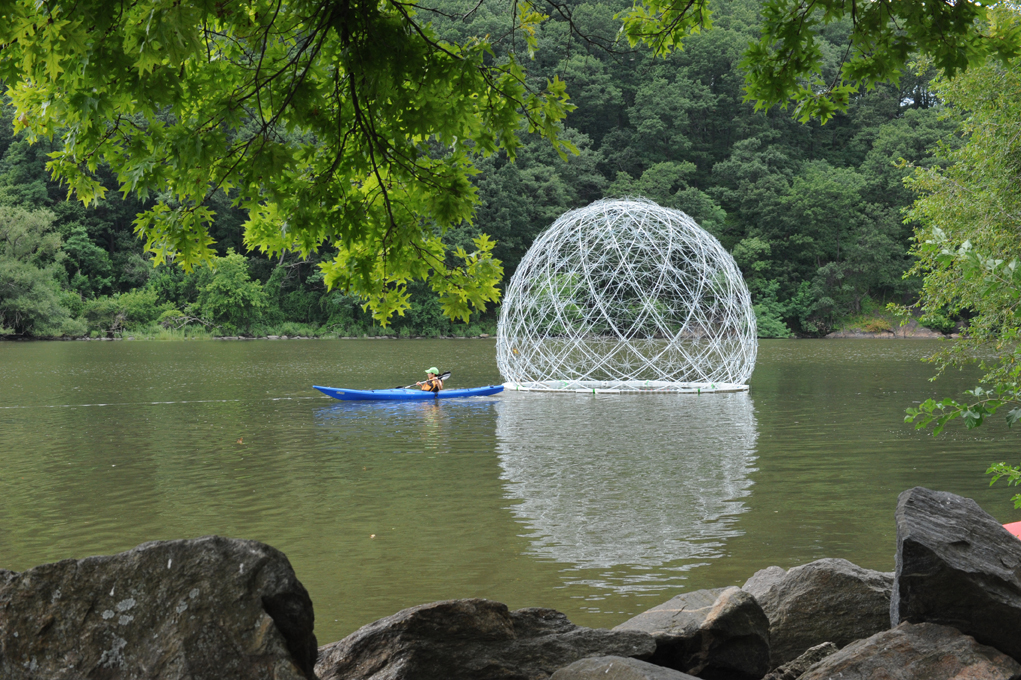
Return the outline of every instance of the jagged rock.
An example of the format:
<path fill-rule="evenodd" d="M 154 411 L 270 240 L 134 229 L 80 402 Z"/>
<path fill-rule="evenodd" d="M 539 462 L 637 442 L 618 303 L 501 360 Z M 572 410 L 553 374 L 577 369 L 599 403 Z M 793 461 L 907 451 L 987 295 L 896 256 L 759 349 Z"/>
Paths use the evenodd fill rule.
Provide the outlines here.
<path fill-rule="evenodd" d="M 766 613 L 776 610 L 777 587 L 786 574 L 785 570 L 777 566 L 771 566 L 754 573 L 741 588 L 754 596 Z"/>
<path fill-rule="evenodd" d="M 311 679 L 316 655 L 312 603 L 284 554 L 259 542 L 207 537 L 202 539 L 148 542 L 128 552 L 43 565 L 23 572 L 0 574 L 0 679 L 39 679 L 118 678 L 174 680 L 273 678 L 280 680 Z"/>
<path fill-rule="evenodd" d="M 583 659 L 557 671 L 551 676 L 550 680 L 698 680 L 695 677 L 681 672 L 635 659 L 615 656 L 604 656 Z"/>
<path fill-rule="evenodd" d="M 889 628 L 889 611 L 893 574 L 864 569 L 844 559 L 826 558 L 790 569 L 780 579 L 775 572 L 768 576 L 757 573 L 744 586 L 751 588 L 770 621 L 771 669 L 795 659 L 811 647 L 826 642 L 832 642 L 840 647 Z"/>
<path fill-rule="evenodd" d="M 855 642 L 811 667 L 799 680 L 873 680 L 879 678 L 886 680 L 1014 680 L 1021 675 L 1021 664 L 994 648 L 977 643 L 974 638 L 963 634 L 951 627 L 928 623 L 917 624 L 903 623 L 898 627 Z"/>
<path fill-rule="evenodd" d="M 617 632 L 579 627 L 571 623 L 564 614 L 550 609 L 530 608 L 510 612 L 505 604 L 481 599 L 463 599 L 438 602 L 410 608 L 365 626 L 340 641 L 320 648 L 316 671 L 322 680 L 496 680 L 545 680 L 556 670 L 584 657 L 605 656 L 648 657 L 656 650 L 652 636 L 637 632 Z"/>
<path fill-rule="evenodd" d="M 892 626 L 904 621 L 915 623 L 930 622 L 952 626 L 983 644 L 990 645 L 1021 661 L 1021 561 L 1021 543 L 971 499 L 917 487 L 901 493 L 895 515 L 897 528 L 896 577 L 890 611 Z"/>
<path fill-rule="evenodd" d="M 657 641 L 656 651 L 649 662 L 712 680 L 759 680 L 769 669 L 769 621 L 754 597 L 737 587 L 703 590 L 680 595 L 615 627 L 614 631 L 641 631 L 651 634 Z"/>
<path fill-rule="evenodd" d="M 810 667 L 839 650 L 832 642 L 826 642 L 809 649 L 798 658 L 784 664 L 767 674 L 762 680 L 798 680 Z"/>

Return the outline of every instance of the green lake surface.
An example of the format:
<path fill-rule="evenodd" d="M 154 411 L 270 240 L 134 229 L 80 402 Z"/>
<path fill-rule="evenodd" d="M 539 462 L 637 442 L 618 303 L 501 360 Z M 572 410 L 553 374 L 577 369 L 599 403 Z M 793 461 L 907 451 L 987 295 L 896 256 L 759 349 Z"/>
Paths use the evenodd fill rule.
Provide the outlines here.
<path fill-rule="evenodd" d="M 517 393 L 436 403 L 336 402 L 311 389 L 312 384 L 357 388 L 393 387 L 420 379 L 428 366 L 454 371 L 449 388 L 500 383 L 493 340 L 292 340 L 233 342 L 0 342 L 0 568 L 19 571 L 47 562 L 122 551 L 149 540 L 219 535 L 260 540 L 284 551 L 314 600 L 317 636 L 323 644 L 408 606 L 446 598 L 485 597 L 518 606 L 556 607 L 580 625 L 609 627 L 686 590 L 738 584 L 769 564 L 787 568 L 823 557 L 841 557 L 872 569 L 893 570 L 895 543 L 893 515 L 898 493 L 917 484 L 973 497 L 1001 522 L 1021 520 L 1003 484 L 990 488 L 984 470 L 995 461 L 1018 462 L 1019 436 L 997 420 L 969 433 L 956 423 L 938 438 L 903 424 L 904 408 L 931 396 L 956 396 L 974 384 L 976 372 L 955 372 L 932 384 L 932 367 L 921 362 L 939 343 L 907 340 L 762 341 L 750 393 L 709 395 L 595 395 Z"/>

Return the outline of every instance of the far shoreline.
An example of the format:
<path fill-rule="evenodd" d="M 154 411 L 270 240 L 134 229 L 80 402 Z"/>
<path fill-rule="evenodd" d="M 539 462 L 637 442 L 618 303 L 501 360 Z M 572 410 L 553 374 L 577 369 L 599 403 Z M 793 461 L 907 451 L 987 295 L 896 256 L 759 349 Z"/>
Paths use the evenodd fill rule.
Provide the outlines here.
<path fill-rule="evenodd" d="M 314 335 L 279 336 L 275 335 L 263 336 L 204 336 L 198 335 L 175 337 L 152 337 L 131 335 L 112 337 L 104 337 L 32 336 L 0 335 L 0 342 L 97 342 L 130 341 L 138 342 L 151 341 L 163 342 L 168 341 L 244 341 L 267 340 L 271 341 L 294 340 L 463 340 L 496 339 L 490 333 L 470 336 L 416 336 L 402 337 L 395 335 L 358 336 Z"/>
<path fill-rule="evenodd" d="M 204 336 L 198 335 L 175 337 L 149 337 L 142 335 L 138 337 L 132 335 L 113 337 L 16 336 L 12 335 L 0 335 L 0 342 L 112 342 L 123 341 L 140 342 L 151 341 L 155 342 L 208 341 L 255 341 L 260 340 L 275 341 L 298 340 L 494 340 L 497 336 L 490 334 L 467 336 L 417 336 L 401 337 L 396 335 L 356 336 L 316 335 L 276 336 Z M 960 339 L 960 334 L 923 333 L 871 332 L 842 329 L 823 336 L 795 336 L 784 338 L 758 338 L 759 341 L 785 340 L 787 341 L 812 340 L 871 339 L 882 340 L 931 340 Z"/>

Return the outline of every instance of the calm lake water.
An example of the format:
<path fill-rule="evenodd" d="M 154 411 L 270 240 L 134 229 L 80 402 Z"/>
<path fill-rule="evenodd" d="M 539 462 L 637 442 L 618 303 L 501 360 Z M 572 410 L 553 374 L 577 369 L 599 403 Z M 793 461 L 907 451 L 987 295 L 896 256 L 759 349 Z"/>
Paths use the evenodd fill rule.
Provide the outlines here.
<path fill-rule="evenodd" d="M 973 371 L 930 383 L 931 367 L 920 362 L 938 343 L 906 340 L 763 341 L 749 394 L 649 396 L 512 394 L 435 403 L 340 403 L 321 396 L 311 384 L 361 388 L 390 387 L 418 380 L 428 365 L 452 371 L 451 388 L 500 382 L 492 340 L 0 343 L 0 568 L 20 570 L 54 560 L 123 551 L 145 541 L 217 534 L 261 540 L 284 551 L 314 600 L 318 640 L 324 644 L 406 606 L 447 598 L 486 597 L 518 606 L 553 606 L 581 625 L 612 626 L 683 591 L 741 583 L 756 570 L 774 564 L 787 568 L 823 557 L 844 557 L 871 569 L 892 570 L 895 545 L 893 514 L 898 493 L 917 484 L 970 496 L 1002 522 L 1021 520 L 1004 485 L 989 488 L 985 467 L 1001 460 L 1017 462 L 1020 436 L 997 421 L 970 433 L 959 426 L 935 439 L 902 423 L 904 408 L 931 396 L 956 395 L 973 384 Z"/>

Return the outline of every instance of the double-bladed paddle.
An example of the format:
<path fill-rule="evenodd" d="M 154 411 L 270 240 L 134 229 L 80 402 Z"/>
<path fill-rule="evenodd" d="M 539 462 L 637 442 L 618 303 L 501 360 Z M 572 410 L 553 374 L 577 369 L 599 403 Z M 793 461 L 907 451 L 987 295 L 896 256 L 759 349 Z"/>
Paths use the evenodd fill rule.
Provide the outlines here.
<path fill-rule="evenodd" d="M 446 380 L 451 376 L 451 372 L 447 371 L 437 376 L 441 381 L 441 382 Z M 409 389 L 419 384 L 417 382 L 406 386 L 394 388 L 397 389 Z"/>

